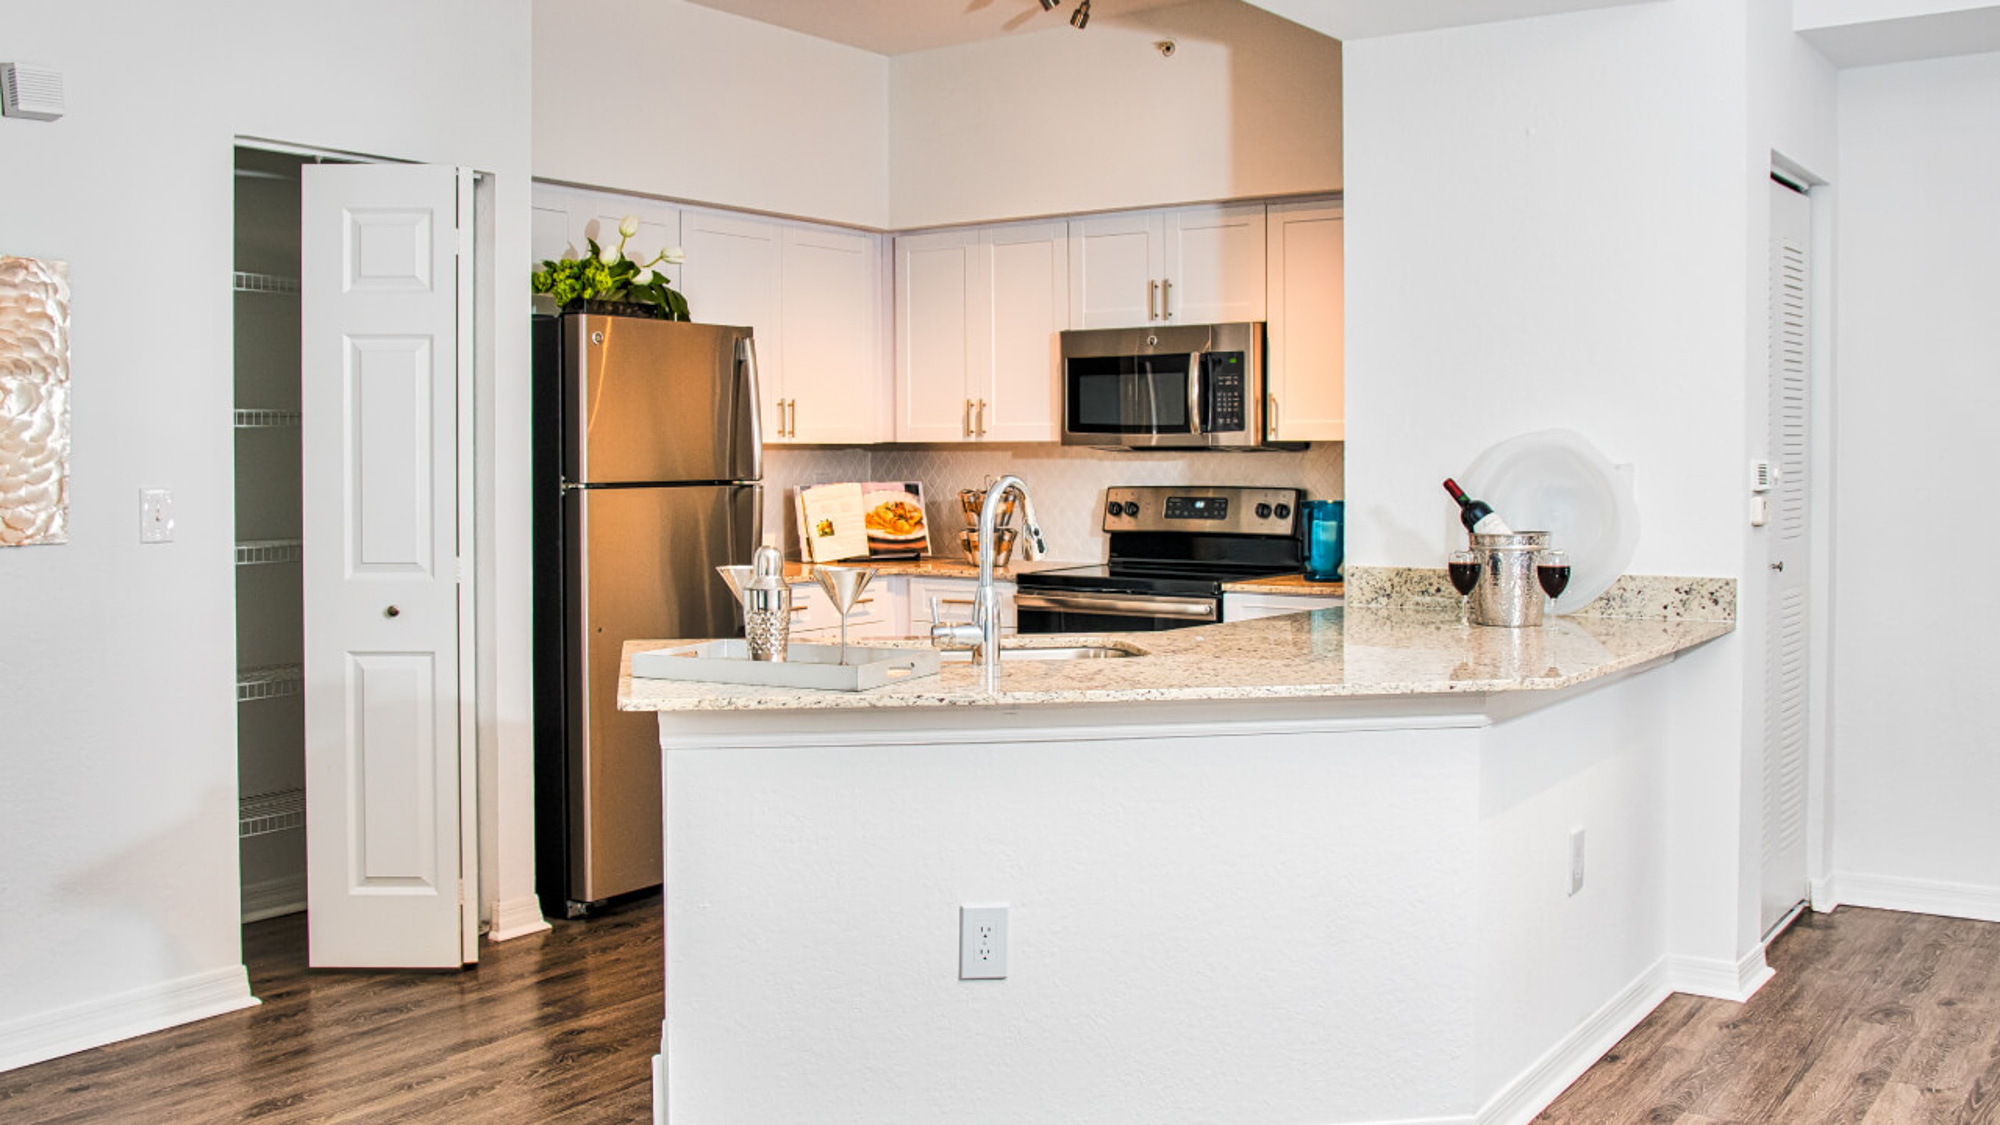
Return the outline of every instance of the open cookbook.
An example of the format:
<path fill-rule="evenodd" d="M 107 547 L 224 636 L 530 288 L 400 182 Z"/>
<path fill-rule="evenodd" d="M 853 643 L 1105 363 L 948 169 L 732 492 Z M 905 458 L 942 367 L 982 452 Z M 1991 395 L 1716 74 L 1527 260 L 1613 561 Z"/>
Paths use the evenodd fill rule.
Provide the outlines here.
<path fill-rule="evenodd" d="M 929 553 L 929 542 L 921 484 L 915 482 L 866 482 L 829 484 L 800 488 L 796 494 L 802 561 L 828 563 L 843 560 L 913 559 Z"/>

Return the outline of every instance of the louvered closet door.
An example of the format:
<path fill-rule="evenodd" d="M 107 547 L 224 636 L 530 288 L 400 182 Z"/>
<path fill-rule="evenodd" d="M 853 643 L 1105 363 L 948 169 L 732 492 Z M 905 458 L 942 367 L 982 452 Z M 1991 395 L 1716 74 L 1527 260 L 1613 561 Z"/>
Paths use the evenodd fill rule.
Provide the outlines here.
<path fill-rule="evenodd" d="M 1770 186 L 1772 225 L 1770 272 L 1768 454 L 1775 472 L 1765 537 L 1767 557 L 1766 582 L 1765 701 L 1761 923 L 1766 935 L 1807 898 L 1806 824 L 1808 737 L 1808 657 L 1810 593 L 1808 538 L 1809 472 L 1810 207 L 1807 196 L 1774 182 Z"/>

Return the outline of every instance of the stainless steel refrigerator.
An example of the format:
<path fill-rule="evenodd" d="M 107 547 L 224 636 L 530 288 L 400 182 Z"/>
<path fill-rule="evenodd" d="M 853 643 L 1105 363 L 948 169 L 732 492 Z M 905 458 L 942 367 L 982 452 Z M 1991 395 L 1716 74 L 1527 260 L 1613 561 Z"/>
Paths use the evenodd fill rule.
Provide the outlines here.
<path fill-rule="evenodd" d="M 662 877 L 661 755 L 655 715 L 616 710 L 622 643 L 631 638 L 722 638 L 739 630 L 739 610 L 714 567 L 748 562 L 762 535 L 762 493 L 755 357 L 751 329 L 571 313 L 536 319 L 535 481 L 538 888 L 545 912 L 576 916 L 602 901 L 660 884 Z"/>

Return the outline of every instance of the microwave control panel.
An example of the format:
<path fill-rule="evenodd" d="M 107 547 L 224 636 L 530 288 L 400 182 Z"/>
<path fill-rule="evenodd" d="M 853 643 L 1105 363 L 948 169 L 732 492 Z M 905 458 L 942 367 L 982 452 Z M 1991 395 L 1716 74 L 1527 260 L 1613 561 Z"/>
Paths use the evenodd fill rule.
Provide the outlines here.
<path fill-rule="evenodd" d="M 1245 405 L 1245 355 L 1241 352 L 1205 352 L 1200 356 L 1203 393 L 1201 425 L 1205 432 L 1243 432 L 1246 428 Z"/>

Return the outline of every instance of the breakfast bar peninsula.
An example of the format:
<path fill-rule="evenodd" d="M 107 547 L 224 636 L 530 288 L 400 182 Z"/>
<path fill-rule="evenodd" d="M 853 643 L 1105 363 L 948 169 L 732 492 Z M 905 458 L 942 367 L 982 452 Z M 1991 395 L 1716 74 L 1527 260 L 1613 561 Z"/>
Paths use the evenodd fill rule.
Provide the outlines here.
<path fill-rule="evenodd" d="M 1530 630 L 1467 626 L 1450 603 L 1400 608 L 1351 607 L 1163 632 L 1021 639 L 1003 655 L 995 685 L 968 662 L 868 692 L 805 691 L 631 678 L 630 655 L 668 642 L 630 641 L 620 706 L 659 712 L 665 781 L 665 1018 L 655 1080 L 656 1114 L 678 1125 L 761 1122 L 1497 1122 L 1525 1120 L 1675 987 L 1687 963 L 1670 922 L 1676 715 L 1688 705 L 1677 671 L 1734 628 L 1728 620 L 1563 618 Z M 1000 905 L 1007 921 L 979 955 L 1005 977 L 961 980 L 961 907 Z M 1762 980 L 1755 965 L 1709 967 L 1749 990 Z"/>

